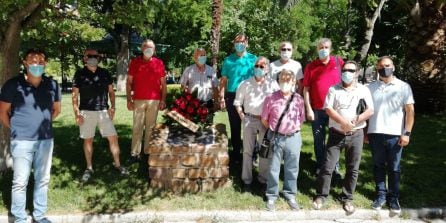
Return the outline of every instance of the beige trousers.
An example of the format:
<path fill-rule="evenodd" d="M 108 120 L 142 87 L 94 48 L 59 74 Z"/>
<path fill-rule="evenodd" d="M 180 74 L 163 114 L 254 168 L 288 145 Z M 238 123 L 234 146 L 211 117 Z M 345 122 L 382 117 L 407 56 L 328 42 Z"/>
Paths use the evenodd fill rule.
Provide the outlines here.
<path fill-rule="evenodd" d="M 144 131 L 144 148 L 146 147 L 150 139 L 151 134 L 152 130 L 156 123 L 159 106 L 159 100 L 134 100 L 133 121 L 132 143 L 131 148 L 131 156 L 139 156 L 141 151 L 141 144 L 143 133 Z"/>

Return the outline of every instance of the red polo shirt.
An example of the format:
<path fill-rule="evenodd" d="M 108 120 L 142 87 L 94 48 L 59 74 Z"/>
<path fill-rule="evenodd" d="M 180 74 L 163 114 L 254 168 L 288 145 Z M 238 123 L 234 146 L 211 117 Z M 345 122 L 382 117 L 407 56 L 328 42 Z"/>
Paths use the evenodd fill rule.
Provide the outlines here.
<path fill-rule="evenodd" d="M 309 88 L 310 100 L 311 105 L 313 109 L 322 110 L 328 90 L 332 86 L 340 82 L 341 80 L 341 69 L 344 63 L 343 59 L 338 56 L 339 68 L 336 62 L 336 56 L 330 56 L 330 60 L 327 64 L 323 64 L 319 58 L 313 61 L 305 67 L 303 85 Z"/>
<path fill-rule="evenodd" d="M 133 100 L 161 100 L 161 78 L 165 77 L 165 69 L 163 61 L 157 58 L 153 57 L 148 61 L 143 60 L 142 56 L 139 56 L 131 60 L 128 71 L 128 75 L 133 76 L 133 84 L 132 88 L 133 92 Z"/>

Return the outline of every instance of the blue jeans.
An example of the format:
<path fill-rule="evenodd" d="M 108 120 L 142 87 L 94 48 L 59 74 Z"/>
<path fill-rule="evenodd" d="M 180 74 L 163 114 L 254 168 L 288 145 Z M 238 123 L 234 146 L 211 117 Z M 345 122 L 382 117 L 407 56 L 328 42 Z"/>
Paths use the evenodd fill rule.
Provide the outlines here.
<path fill-rule="evenodd" d="M 400 164 L 402 153 L 402 147 L 398 145 L 399 135 L 375 134 L 369 134 L 368 136 L 371 148 L 372 148 L 372 157 L 374 164 L 374 176 L 375 184 L 377 195 L 379 199 L 383 199 L 387 197 L 389 201 L 393 200 L 398 199 L 399 195 L 400 179 L 400 172 L 401 174 Z M 388 176 L 388 190 L 387 192 L 386 185 L 386 173 Z"/>
<path fill-rule="evenodd" d="M 302 139 L 299 131 L 293 135 L 288 137 L 284 136 L 276 136 L 274 143 L 274 149 L 272 157 L 270 162 L 267 182 L 267 186 L 266 195 L 267 199 L 275 201 L 279 195 L 279 177 L 281 166 L 281 162 L 283 158 L 284 162 L 284 169 L 283 194 L 286 200 L 294 199 L 297 192 L 297 180 L 299 169 L 299 164 L 300 154 L 302 143 Z"/>
<path fill-rule="evenodd" d="M 13 160 L 13 176 L 12 191 L 11 212 L 15 217 L 15 222 L 17 223 L 26 222 L 27 214 L 25 210 L 26 202 L 26 194 L 29 177 L 32 167 L 34 170 L 34 181 L 33 208 L 34 206 L 33 214 L 34 220 L 39 220 L 43 218 L 47 210 L 47 198 L 48 186 L 50 178 L 50 172 L 52 160 L 53 143 L 53 139 L 48 139 L 44 140 L 33 141 L 21 140 L 11 140 L 11 152 Z"/>

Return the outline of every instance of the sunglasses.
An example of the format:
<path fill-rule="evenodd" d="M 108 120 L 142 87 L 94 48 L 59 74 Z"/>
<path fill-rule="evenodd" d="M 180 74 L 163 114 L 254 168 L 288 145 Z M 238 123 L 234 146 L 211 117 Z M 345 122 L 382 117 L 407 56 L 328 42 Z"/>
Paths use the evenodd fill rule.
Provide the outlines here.
<path fill-rule="evenodd" d="M 98 58 L 101 56 L 97 55 L 86 55 L 87 58 Z"/>
<path fill-rule="evenodd" d="M 356 72 L 356 69 L 342 69 L 342 72 Z"/>
<path fill-rule="evenodd" d="M 292 51 L 292 49 L 290 48 L 281 48 L 281 51 Z"/>
<path fill-rule="evenodd" d="M 257 68 L 261 68 L 264 69 L 266 67 L 262 65 L 256 65 L 253 67 Z"/>

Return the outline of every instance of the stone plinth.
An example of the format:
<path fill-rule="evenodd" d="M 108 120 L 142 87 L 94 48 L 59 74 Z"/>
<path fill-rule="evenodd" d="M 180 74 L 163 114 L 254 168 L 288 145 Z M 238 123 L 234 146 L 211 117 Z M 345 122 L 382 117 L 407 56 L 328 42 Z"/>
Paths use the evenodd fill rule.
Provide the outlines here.
<path fill-rule="evenodd" d="M 145 149 L 145 153 L 149 155 L 148 163 L 149 167 L 149 175 L 151 187 L 168 189 L 174 192 L 190 192 L 211 191 L 225 186 L 229 184 L 229 170 L 228 141 L 225 125 L 221 124 L 216 124 L 196 133 L 184 128 L 174 128 L 162 125 L 155 128 L 152 133 L 152 139 Z"/>

